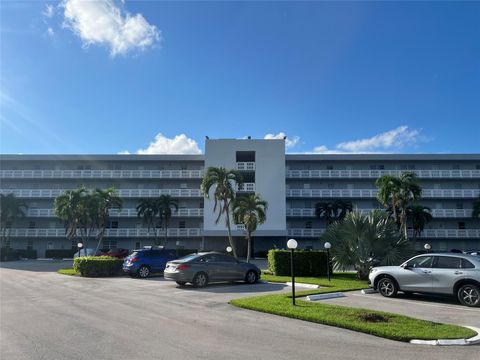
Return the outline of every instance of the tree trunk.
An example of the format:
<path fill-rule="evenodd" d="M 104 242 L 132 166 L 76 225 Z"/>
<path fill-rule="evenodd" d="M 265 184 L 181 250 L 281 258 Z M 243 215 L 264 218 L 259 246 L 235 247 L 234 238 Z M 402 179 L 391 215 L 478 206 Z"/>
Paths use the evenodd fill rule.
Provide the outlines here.
<path fill-rule="evenodd" d="M 248 231 L 246 236 L 247 240 L 247 252 L 246 261 L 248 264 L 250 260 L 251 248 L 251 235 Z"/>
<path fill-rule="evenodd" d="M 164 243 L 164 247 L 167 248 L 168 231 L 168 224 L 166 221 L 165 226 L 165 232 Z"/>
<path fill-rule="evenodd" d="M 369 272 L 370 271 L 369 267 L 362 266 L 358 266 L 356 267 L 357 273 L 357 278 L 361 280 L 368 280 Z"/>
<path fill-rule="evenodd" d="M 237 258 L 237 254 L 236 250 L 231 233 L 230 221 L 229 210 L 229 206 L 227 202 L 226 205 L 226 222 L 228 234 L 229 243 L 232 248 L 232 251 L 235 258 Z"/>

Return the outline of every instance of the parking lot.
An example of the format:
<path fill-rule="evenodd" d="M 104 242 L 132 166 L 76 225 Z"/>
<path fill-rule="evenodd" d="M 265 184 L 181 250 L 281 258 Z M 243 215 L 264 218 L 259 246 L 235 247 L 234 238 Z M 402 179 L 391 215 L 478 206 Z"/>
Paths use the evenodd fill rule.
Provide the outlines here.
<path fill-rule="evenodd" d="M 228 304 L 229 299 L 291 290 L 282 284 L 219 284 L 200 289 L 181 287 L 160 277 L 143 280 L 126 277 L 104 278 L 85 278 L 60 275 L 54 271 L 59 267 L 69 267 L 69 263 L 31 261 L 2 264 L 0 271 L 1 359 L 114 359 L 137 358 L 168 359 L 185 357 L 197 359 L 311 359 L 326 357 L 333 359 L 383 359 L 387 353 L 395 354 L 395 359 L 478 359 L 478 347 L 442 347 L 416 346 L 337 328 L 236 308 Z M 451 309 L 458 309 L 453 303 Z"/>

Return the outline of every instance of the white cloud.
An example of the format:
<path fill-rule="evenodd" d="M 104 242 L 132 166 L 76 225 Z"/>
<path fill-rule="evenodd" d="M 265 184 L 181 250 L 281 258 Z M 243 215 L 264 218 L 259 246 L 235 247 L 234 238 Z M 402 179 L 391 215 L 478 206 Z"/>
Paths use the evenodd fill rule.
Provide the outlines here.
<path fill-rule="evenodd" d="M 140 154 L 201 154 L 201 150 L 199 149 L 198 144 L 195 140 L 189 138 L 184 134 L 177 135 L 173 138 L 168 138 L 159 132 L 155 137 L 154 141 L 145 149 L 140 149 L 135 153 Z"/>
<path fill-rule="evenodd" d="M 145 18 L 140 14 L 132 15 L 122 9 L 123 5 L 118 6 L 113 0 L 99 0 L 93 1 L 71 0 L 64 0 L 62 4 L 64 11 L 64 27 L 71 29 L 82 41 L 85 46 L 94 45 L 103 45 L 109 47 L 111 56 L 122 55 L 134 50 L 144 50 L 152 46 L 160 40 L 160 32 L 155 25 L 149 24 Z"/>
<path fill-rule="evenodd" d="M 297 145 L 298 144 L 300 139 L 298 136 L 295 136 L 291 139 L 287 137 L 285 143 L 286 149 L 290 149 Z M 281 132 L 275 135 L 273 134 L 266 134 L 264 137 L 264 139 L 282 139 L 286 137 L 287 135 L 283 132 Z"/>
<path fill-rule="evenodd" d="M 53 27 L 48 27 L 47 32 L 47 33 L 50 37 L 54 37 L 55 34 L 53 29 L 51 28 Z"/>
<path fill-rule="evenodd" d="M 124 150 L 116 153 L 119 155 L 130 155 L 130 152 L 128 150 Z"/>
<path fill-rule="evenodd" d="M 362 139 L 338 143 L 334 149 L 329 149 L 323 145 L 315 147 L 313 153 L 333 154 L 338 153 L 361 153 L 384 152 L 390 152 L 409 146 L 414 146 L 419 142 L 423 140 L 420 134 L 421 130 L 415 129 L 409 129 L 408 126 L 401 126 L 397 128 L 386 132 L 381 133 L 369 138 Z"/>
<path fill-rule="evenodd" d="M 47 4 L 44 11 L 41 13 L 47 18 L 52 18 L 55 13 L 55 7 L 53 5 Z"/>

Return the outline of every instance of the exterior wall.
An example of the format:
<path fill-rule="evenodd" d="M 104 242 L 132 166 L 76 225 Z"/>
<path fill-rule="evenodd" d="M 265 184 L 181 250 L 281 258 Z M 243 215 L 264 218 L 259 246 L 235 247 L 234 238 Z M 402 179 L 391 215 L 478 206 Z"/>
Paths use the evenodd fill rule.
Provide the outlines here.
<path fill-rule="evenodd" d="M 124 208 L 121 213 L 111 215 L 112 226 L 103 245 L 131 248 L 153 244 L 153 240 L 137 217 L 135 208 L 140 198 L 168 193 L 179 199 L 180 211 L 171 218 L 167 246 L 197 249 L 219 250 L 226 247 L 226 232 L 223 221 L 215 225 L 212 200 L 204 200 L 199 190 L 204 168 L 211 166 L 221 166 L 237 169 L 236 151 L 255 151 L 254 170 L 242 171 L 247 176 L 254 179 L 255 191 L 268 201 L 267 221 L 254 235 L 254 251 L 267 250 L 274 246 L 283 248 L 288 237 L 296 237 L 301 247 L 321 248 L 323 244 L 319 239 L 325 228 L 325 221 L 315 218 L 314 209 L 317 202 L 337 199 L 350 200 L 358 210 L 366 212 L 381 207 L 376 200 L 375 179 L 384 174 L 397 175 L 407 170 L 416 172 L 424 192 L 421 204 L 431 207 L 434 217 L 416 243 L 418 249 L 428 242 L 434 250 L 463 249 L 480 249 L 480 221 L 471 217 L 472 202 L 480 195 L 480 154 L 440 155 L 285 155 L 284 140 L 246 140 L 206 140 L 205 156 L 173 155 L 0 155 L 0 192 L 5 193 L 13 192 L 30 206 L 26 218 L 18 221 L 12 228 L 11 247 L 24 249 L 32 245 L 42 257 L 47 248 L 63 249 L 72 248 L 72 242 L 64 238 L 63 224 L 56 219 L 52 210 L 54 197 L 62 193 L 64 189 L 74 189 L 83 184 L 88 188 L 115 186 L 124 200 Z M 244 246 L 243 231 L 231 225 L 237 244 Z"/>

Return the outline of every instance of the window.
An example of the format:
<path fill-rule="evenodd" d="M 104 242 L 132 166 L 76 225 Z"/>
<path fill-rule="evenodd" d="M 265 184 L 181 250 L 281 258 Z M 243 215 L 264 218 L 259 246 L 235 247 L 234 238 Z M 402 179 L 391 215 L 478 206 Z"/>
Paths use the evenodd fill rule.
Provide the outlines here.
<path fill-rule="evenodd" d="M 454 164 L 453 166 L 452 164 L 452 169 L 457 170 L 461 169 L 460 168 L 460 165 L 458 164 Z"/>
<path fill-rule="evenodd" d="M 306 189 L 310 189 L 310 184 L 303 184 L 303 188 Z"/>
<path fill-rule="evenodd" d="M 476 167 L 477 170 L 480 170 L 480 164 L 477 164 Z"/>
<path fill-rule="evenodd" d="M 110 228 L 114 228 L 114 229 L 118 228 L 118 221 L 111 221 L 110 224 Z"/>
<path fill-rule="evenodd" d="M 462 184 L 458 183 L 455 184 L 455 189 L 462 189 Z"/>
<path fill-rule="evenodd" d="M 33 229 L 37 226 L 36 225 L 34 221 L 30 221 L 29 224 L 28 228 Z"/>
<path fill-rule="evenodd" d="M 458 229 L 464 230 L 465 228 L 465 222 L 458 222 Z"/>
<path fill-rule="evenodd" d="M 333 165 L 327 165 L 326 168 L 328 170 L 333 170 L 334 169 Z"/>
<path fill-rule="evenodd" d="M 187 189 L 187 184 L 185 183 L 181 183 L 180 186 L 181 189 Z"/>
<path fill-rule="evenodd" d="M 78 245 L 77 244 L 81 241 L 73 240 L 71 242 L 71 247 L 72 251 L 74 248 L 75 250 L 78 249 Z"/>
<path fill-rule="evenodd" d="M 415 168 L 416 168 L 414 164 L 408 164 L 407 168 L 409 169 L 407 170 L 415 170 Z"/>
<path fill-rule="evenodd" d="M 330 183 L 327 185 L 328 189 L 334 189 L 334 187 L 335 187 L 333 183 Z"/>
<path fill-rule="evenodd" d="M 384 165 L 378 165 L 378 169 L 380 170 L 384 170 Z"/>
<path fill-rule="evenodd" d="M 456 209 L 463 209 L 464 207 L 463 208 L 463 203 L 457 203 L 456 205 Z"/>
<path fill-rule="evenodd" d="M 117 240 L 111 239 L 113 240 L 105 239 L 102 242 L 102 248 L 105 249 L 109 249 L 116 248 L 117 246 Z"/>
<path fill-rule="evenodd" d="M 33 240 L 29 239 L 28 241 L 27 239 L 27 243 L 26 246 L 27 250 L 32 250 L 33 248 Z"/>
<path fill-rule="evenodd" d="M 218 256 L 217 254 L 218 260 L 218 261 L 232 263 L 236 263 L 236 259 L 231 256 L 220 254 Z"/>
<path fill-rule="evenodd" d="M 4 242 L 5 249 L 6 248 L 11 248 L 11 241 L 10 239 L 6 239 Z"/>
<path fill-rule="evenodd" d="M 204 208 L 204 203 L 202 202 L 199 203 L 199 208 L 202 209 Z"/>
<path fill-rule="evenodd" d="M 141 245 L 140 242 L 135 242 L 135 249 L 140 249 Z"/>
<path fill-rule="evenodd" d="M 182 220 L 183 221 L 179 221 L 179 227 L 180 229 L 184 229 L 186 226 L 186 221 Z"/>
<path fill-rule="evenodd" d="M 5 225 L 5 228 L 10 229 L 12 226 L 12 222 L 11 221 L 7 221 Z"/>
<path fill-rule="evenodd" d="M 305 228 L 307 229 L 311 229 L 312 227 L 312 223 L 311 221 L 307 221 L 305 224 Z"/>
<path fill-rule="evenodd" d="M 409 261 L 406 265 L 411 268 L 431 268 L 432 264 L 433 256 L 420 256 Z"/>
<path fill-rule="evenodd" d="M 218 261 L 217 256 L 216 254 L 208 254 L 210 255 L 206 255 L 199 259 L 199 263 L 200 262 L 210 263 Z"/>
<path fill-rule="evenodd" d="M 465 269 L 468 269 L 476 267 L 469 261 L 465 259 L 462 259 L 461 267 Z"/>
<path fill-rule="evenodd" d="M 434 264 L 434 268 L 449 269 L 456 269 L 461 268 L 461 261 L 462 259 L 457 257 L 443 256 L 436 256 L 435 259 Z"/>
<path fill-rule="evenodd" d="M 181 166 L 181 170 L 187 170 L 187 165 L 183 164 Z"/>
<path fill-rule="evenodd" d="M 377 168 L 377 166 L 375 165 L 370 165 L 370 169 L 372 170 L 376 170 Z"/>

